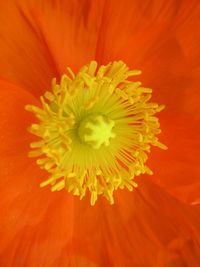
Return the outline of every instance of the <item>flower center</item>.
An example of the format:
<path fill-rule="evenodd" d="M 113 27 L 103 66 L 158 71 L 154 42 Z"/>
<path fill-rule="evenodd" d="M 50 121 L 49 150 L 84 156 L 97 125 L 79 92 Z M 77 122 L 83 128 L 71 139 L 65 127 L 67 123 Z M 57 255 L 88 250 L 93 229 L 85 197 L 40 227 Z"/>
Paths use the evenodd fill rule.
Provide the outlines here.
<path fill-rule="evenodd" d="M 37 140 L 30 144 L 32 150 L 29 154 L 30 157 L 38 157 L 36 163 L 50 174 L 49 178 L 41 182 L 40 187 L 51 185 L 51 191 L 58 191 L 64 188 L 81 199 L 85 196 L 88 190 L 91 195 L 91 204 L 94 205 L 99 195 L 105 196 L 111 204 L 114 203 L 113 194 L 115 190 L 126 188 L 131 191 L 137 186 L 134 177 L 144 173 L 152 174 L 151 170 L 147 167 L 146 162 L 152 145 L 165 149 L 167 147 L 159 142 L 157 136 L 160 132 L 160 123 L 154 115 L 165 107 L 149 101 L 153 90 L 141 86 L 140 81 L 130 81 L 128 77 L 138 75 L 142 72 L 135 70 L 131 70 L 121 61 L 109 63 L 108 65 L 97 68 L 97 62 L 93 61 L 84 67 L 75 75 L 68 67 L 68 74 L 62 75 L 60 83 L 56 83 L 56 79 L 52 79 L 52 91 L 48 91 L 41 98 L 41 106 L 26 105 L 26 110 L 33 112 L 38 119 L 38 123 L 30 125 L 29 131 L 37 136 Z"/>
<path fill-rule="evenodd" d="M 81 140 L 83 142 L 89 145 L 93 148 L 95 149 L 99 149 L 102 145 L 109 146 L 110 142 L 110 139 L 115 137 L 115 133 L 113 133 L 113 128 L 115 124 L 115 122 L 104 115 L 90 115 L 82 120 L 78 129 L 78 133 Z"/>

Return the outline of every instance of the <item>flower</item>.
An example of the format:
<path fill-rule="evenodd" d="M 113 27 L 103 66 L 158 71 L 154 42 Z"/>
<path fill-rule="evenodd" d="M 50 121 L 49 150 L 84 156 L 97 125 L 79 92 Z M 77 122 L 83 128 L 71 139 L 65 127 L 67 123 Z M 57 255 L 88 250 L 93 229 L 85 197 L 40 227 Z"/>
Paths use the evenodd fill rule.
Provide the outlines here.
<path fill-rule="evenodd" d="M 198 165 L 199 121 L 198 87 L 199 81 L 199 35 L 198 31 L 200 6 L 198 1 L 146 1 L 141 5 L 141 1 L 86 1 L 67 1 L 45 0 L 33 1 L 12 0 L 0 2 L 0 49 L 1 53 L 0 66 L 0 126 L 1 132 L 0 191 L 1 195 L 0 206 L 1 213 L 0 230 L 0 265 L 19 267 L 39 266 L 116 267 L 162 267 L 185 266 L 198 267 L 200 247 L 199 169 Z M 89 193 L 82 200 L 63 190 L 53 193 L 46 187 L 40 188 L 39 183 L 48 179 L 48 172 L 37 167 L 34 159 L 28 158 L 29 144 L 35 142 L 35 137 L 27 132 L 27 127 L 38 122 L 33 114 L 24 109 L 24 105 L 39 106 L 38 97 L 48 90 L 51 79 L 55 77 L 59 80 L 69 65 L 75 73 L 83 66 L 94 59 L 101 65 L 122 60 L 132 69 L 137 68 L 142 70 L 141 82 L 153 88 L 153 101 L 166 104 L 166 108 L 160 115 L 162 131 L 159 137 L 168 147 L 167 152 L 154 148 L 147 163 L 154 172 L 153 176 L 141 175 L 133 180 L 139 185 L 131 192 L 124 190 L 115 190 L 114 195 L 115 204 L 110 205 L 106 199 L 99 197 L 94 206 L 90 205 Z M 83 124 L 80 137 L 85 130 Z"/>

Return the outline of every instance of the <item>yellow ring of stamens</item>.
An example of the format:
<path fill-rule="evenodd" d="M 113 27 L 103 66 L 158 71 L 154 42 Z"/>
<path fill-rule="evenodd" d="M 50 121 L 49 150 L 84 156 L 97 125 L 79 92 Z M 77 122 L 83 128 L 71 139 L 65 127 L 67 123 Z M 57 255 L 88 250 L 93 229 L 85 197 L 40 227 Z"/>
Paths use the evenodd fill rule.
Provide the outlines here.
<path fill-rule="evenodd" d="M 88 65 L 84 66 L 76 75 L 68 68 L 69 76 L 64 74 L 59 85 L 54 78 L 52 82 L 52 92 L 48 91 L 41 98 L 42 108 L 27 104 L 26 109 L 34 113 L 39 120 L 37 124 L 30 125 L 29 131 L 41 139 L 31 144 L 32 151 L 28 155 L 32 157 L 39 157 L 37 164 L 50 173 L 50 178 L 41 183 L 41 187 L 51 185 L 51 191 L 58 191 L 64 188 L 81 198 L 85 196 L 87 189 L 91 194 L 91 205 L 96 202 L 98 195 L 102 194 L 112 203 L 114 202 L 113 195 L 114 190 L 125 187 L 131 190 L 137 185 L 133 177 L 145 173 L 152 174 L 151 170 L 145 165 L 151 144 L 166 150 L 166 145 L 161 144 L 156 136 L 160 132 L 158 119 L 154 115 L 165 107 L 154 103 L 149 103 L 151 96 L 152 89 L 142 87 L 140 82 L 134 82 L 127 80 L 131 76 L 139 75 L 141 72 L 137 70 L 130 71 L 122 61 L 114 62 L 97 69 L 97 64 L 94 60 Z"/>

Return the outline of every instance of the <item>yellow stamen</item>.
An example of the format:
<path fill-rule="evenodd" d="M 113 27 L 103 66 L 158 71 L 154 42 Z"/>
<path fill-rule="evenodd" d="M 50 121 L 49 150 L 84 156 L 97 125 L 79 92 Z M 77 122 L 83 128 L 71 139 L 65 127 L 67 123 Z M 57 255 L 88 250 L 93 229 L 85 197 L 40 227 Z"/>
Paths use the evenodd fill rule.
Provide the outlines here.
<path fill-rule="evenodd" d="M 155 114 L 162 110 L 165 106 L 147 102 L 151 99 L 152 89 L 141 87 L 141 82 L 128 80 L 129 77 L 138 75 L 142 72 L 138 70 L 129 70 L 125 63 L 121 61 L 109 63 L 108 65 L 97 68 L 97 62 L 93 61 L 85 66 L 75 75 L 70 68 L 67 68 L 69 74 L 64 74 L 59 85 L 54 78 L 52 82 L 52 90 L 45 93 L 41 100 L 41 108 L 30 105 L 26 105 L 26 110 L 33 112 L 38 119 L 38 123 L 30 126 L 29 131 L 40 139 L 30 144 L 32 150 L 28 156 L 33 157 L 39 157 L 37 164 L 50 173 L 50 178 L 40 184 L 41 188 L 50 184 L 52 191 L 58 191 L 64 188 L 81 199 L 85 196 L 87 189 L 91 194 L 91 205 L 94 205 L 99 195 L 104 195 L 110 203 L 114 203 L 113 192 L 119 188 L 126 188 L 131 191 L 138 185 L 134 180 L 135 176 L 146 173 L 151 175 L 152 171 L 146 166 L 147 155 L 150 151 L 151 144 L 166 150 L 166 146 L 159 142 L 156 135 L 160 133 L 159 122 Z"/>

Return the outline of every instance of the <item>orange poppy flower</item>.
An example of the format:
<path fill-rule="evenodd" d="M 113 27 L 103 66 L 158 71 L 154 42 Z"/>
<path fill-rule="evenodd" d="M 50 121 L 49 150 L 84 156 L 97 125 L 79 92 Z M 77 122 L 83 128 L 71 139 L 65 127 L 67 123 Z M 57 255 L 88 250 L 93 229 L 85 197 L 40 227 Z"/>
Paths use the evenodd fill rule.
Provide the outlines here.
<path fill-rule="evenodd" d="M 157 0 L 153 1 L 126 0 L 117 2 L 113 0 L 104 1 L 76 0 L 61 1 L 31 0 L 11 0 L 0 2 L 0 128 L 1 132 L 0 161 L 0 266 L 7 267 L 63 267 L 67 266 L 88 267 L 191 267 L 198 267 L 200 263 L 200 188 L 198 158 L 199 148 L 199 76 L 200 6 L 199 1 L 182 0 L 178 2 L 174 0 L 168 1 Z M 167 152 L 153 147 L 147 164 L 155 173 L 151 176 L 142 173 L 134 179 L 138 186 L 131 192 L 119 189 L 114 192 L 114 204 L 112 205 L 104 198 L 100 196 L 93 207 L 88 193 L 82 200 L 64 190 L 52 193 L 47 187 L 39 188 L 40 182 L 48 179 L 48 173 L 37 166 L 34 159 L 28 157 L 29 145 L 35 141 L 35 137 L 28 132 L 27 128 L 36 121 L 34 115 L 23 108 L 27 105 L 41 106 L 38 100 L 50 87 L 50 81 L 55 77 L 59 81 L 69 65 L 75 73 L 92 60 L 96 60 L 99 66 L 111 62 L 123 60 L 131 69 L 142 69 L 141 82 L 154 89 L 152 101 L 165 104 L 166 108 L 160 115 L 162 132 L 159 136 L 160 140 L 168 146 Z"/>

